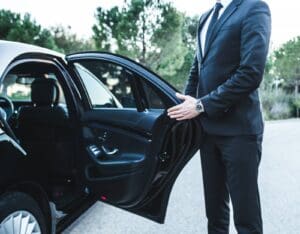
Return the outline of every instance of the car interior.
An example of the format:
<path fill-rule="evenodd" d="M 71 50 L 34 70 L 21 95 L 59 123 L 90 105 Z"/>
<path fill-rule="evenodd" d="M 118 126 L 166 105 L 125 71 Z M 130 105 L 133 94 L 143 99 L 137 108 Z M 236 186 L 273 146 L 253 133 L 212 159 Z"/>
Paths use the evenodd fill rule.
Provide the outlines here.
<path fill-rule="evenodd" d="M 32 158 L 30 168 L 32 168 L 32 175 L 39 179 L 41 183 L 45 183 L 52 200 L 56 202 L 57 208 L 62 207 L 73 199 L 75 199 L 73 190 L 77 188 L 74 183 L 74 159 L 75 155 L 74 140 L 74 131 L 71 125 L 70 116 L 70 109 L 67 101 L 62 83 L 62 76 L 57 67 L 52 64 L 38 62 L 26 62 L 18 65 L 12 68 L 4 78 L 0 88 L 0 106 L 5 113 L 5 117 L 13 135 L 27 153 Z"/>

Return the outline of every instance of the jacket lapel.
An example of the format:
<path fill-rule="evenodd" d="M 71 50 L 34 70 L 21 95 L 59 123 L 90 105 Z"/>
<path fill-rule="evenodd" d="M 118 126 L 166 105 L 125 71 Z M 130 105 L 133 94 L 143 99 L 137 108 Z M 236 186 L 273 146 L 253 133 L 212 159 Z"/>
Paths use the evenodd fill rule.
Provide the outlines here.
<path fill-rule="evenodd" d="M 196 39 L 197 37 L 197 42 L 198 46 L 197 47 L 197 51 L 198 61 L 201 61 L 203 57 L 202 51 L 201 40 L 200 34 L 201 36 L 201 31 L 206 21 L 211 13 L 213 9 L 210 10 L 203 14 L 202 15 L 200 18 L 198 27 L 197 32 Z"/>
<path fill-rule="evenodd" d="M 220 18 L 217 22 L 212 31 L 210 38 L 208 39 L 208 43 L 205 49 L 205 54 L 204 52 L 203 60 L 204 60 L 209 50 L 212 43 L 216 37 L 223 25 L 238 8 L 239 5 L 241 4 L 242 0 L 233 0 L 226 9 L 223 13 Z"/>

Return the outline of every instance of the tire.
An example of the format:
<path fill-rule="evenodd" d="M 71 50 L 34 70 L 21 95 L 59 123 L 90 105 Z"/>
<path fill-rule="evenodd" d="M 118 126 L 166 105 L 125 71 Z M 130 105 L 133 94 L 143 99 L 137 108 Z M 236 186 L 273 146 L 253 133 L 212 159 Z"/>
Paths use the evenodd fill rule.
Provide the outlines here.
<path fill-rule="evenodd" d="M 17 233 L 17 234 L 22 233 L 22 228 L 26 227 L 33 230 L 28 233 L 36 234 L 48 234 L 44 216 L 37 202 L 27 194 L 20 192 L 10 192 L 12 193 L 7 193 L 0 196 L 0 234 L 4 234 Z M 14 230 L 12 230 L 11 226 L 14 226 Z"/>

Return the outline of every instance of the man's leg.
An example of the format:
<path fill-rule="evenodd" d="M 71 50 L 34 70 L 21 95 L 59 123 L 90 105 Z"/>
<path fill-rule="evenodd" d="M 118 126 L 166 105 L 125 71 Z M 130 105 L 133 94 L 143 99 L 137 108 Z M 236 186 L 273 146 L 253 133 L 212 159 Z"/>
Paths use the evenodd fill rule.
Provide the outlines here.
<path fill-rule="evenodd" d="M 205 199 L 206 211 L 206 215 L 208 219 L 208 234 L 229 234 L 229 205 L 228 207 L 229 199 L 229 195 L 225 180 L 226 180 L 225 166 L 222 161 L 220 153 L 216 147 L 215 142 L 214 136 L 205 136 L 204 142 L 200 148 L 203 179 L 204 187 Z"/>
<path fill-rule="evenodd" d="M 261 157 L 261 153 L 262 135 L 257 136 L 253 135 L 253 136 L 219 137 L 218 146 L 222 153 L 222 157 L 226 164 L 227 180 L 234 213 L 234 219 L 236 228 L 239 234 L 259 234 L 263 233 L 260 202 L 257 180 L 258 178 L 258 169 Z"/>

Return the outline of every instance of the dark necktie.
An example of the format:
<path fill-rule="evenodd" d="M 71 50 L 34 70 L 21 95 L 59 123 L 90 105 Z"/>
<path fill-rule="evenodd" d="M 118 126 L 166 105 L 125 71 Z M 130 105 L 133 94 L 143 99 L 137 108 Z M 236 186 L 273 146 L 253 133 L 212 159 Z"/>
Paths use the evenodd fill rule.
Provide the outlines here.
<path fill-rule="evenodd" d="M 214 27 L 218 20 L 219 14 L 220 9 L 224 6 L 219 2 L 218 1 L 215 5 L 213 14 L 209 25 L 208 28 L 206 36 L 205 46 L 204 50 L 205 49 L 206 51 L 208 43 L 211 36 L 212 30 L 213 32 Z"/>

